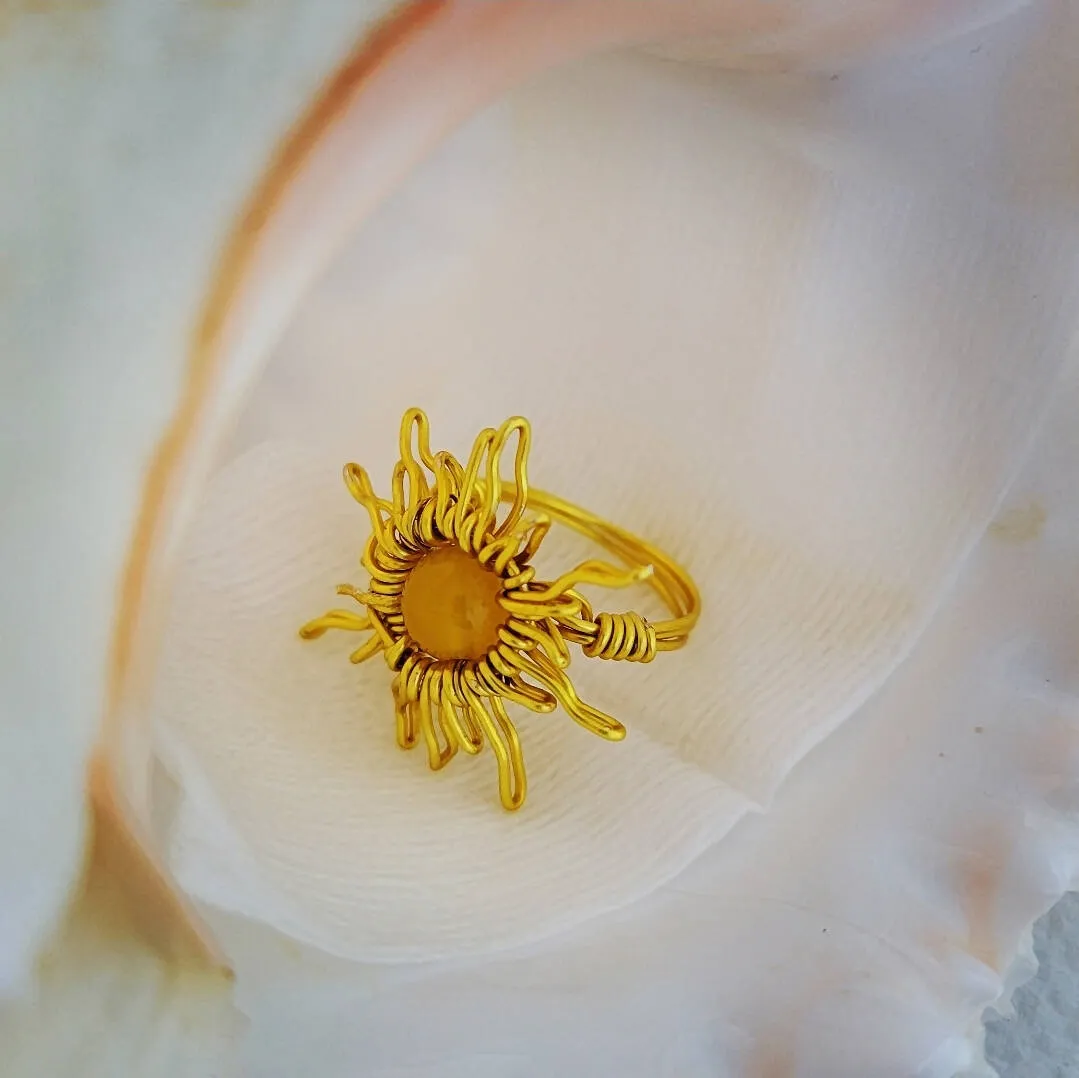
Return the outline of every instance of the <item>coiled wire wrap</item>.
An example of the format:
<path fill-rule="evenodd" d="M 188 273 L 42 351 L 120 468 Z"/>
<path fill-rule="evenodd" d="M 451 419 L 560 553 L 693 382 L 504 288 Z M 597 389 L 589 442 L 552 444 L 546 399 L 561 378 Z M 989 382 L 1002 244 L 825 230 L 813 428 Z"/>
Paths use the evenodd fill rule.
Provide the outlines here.
<path fill-rule="evenodd" d="M 658 643 L 656 628 L 643 617 L 635 612 L 621 613 L 600 613 L 593 619 L 597 630 L 595 638 L 581 647 L 586 657 L 637 662 L 651 662 L 657 653 Z"/>
<path fill-rule="evenodd" d="M 579 699 L 568 675 L 571 642 L 589 658 L 648 663 L 660 652 L 683 647 L 699 615 L 700 597 L 689 575 L 665 553 L 628 532 L 552 494 L 529 488 L 526 471 L 532 428 L 519 416 L 480 433 L 464 466 L 448 452 L 431 453 L 427 416 L 411 408 L 401 421 L 400 458 L 393 469 L 390 501 L 377 497 L 366 471 L 356 463 L 344 466 L 344 484 L 370 517 L 371 533 L 360 559 L 371 580 L 366 592 L 344 583 L 336 591 L 360 603 L 364 611 L 332 610 L 302 626 L 300 637 L 313 640 L 330 630 L 363 631 L 371 634 L 349 657 L 357 664 L 381 652 L 391 672 L 397 743 L 406 750 L 424 740 L 430 768 L 440 771 L 459 750 L 475 756 L 489 743 L 496 758 L 501 802 L 510 811 L 523 805 L 528 787 L 518 735 L 504 708 L 507 700 L 539 714 L 561 707 L 581 726 L 608 741 L 622 740 L 626 730 L 619 721 Z M 480 657 L 427 654 L 410 632 L 401 602 L 412 570 L 432 552 L 448 546 L 457 547 L 499 578 L 496 614 L 504 620 Z M 601 561 L 586 561 L 549 583 L 538 581 L 532 561 L 555 519 L 593 540 L 630 567 L 625 570 Z M 594 614 L 578 586 L 623 587 L 638 581 L 647 581 L 674 616 L 654 623 L 635 612 Z M 501 477 L 501 456 L 512 439 L 516 439 L 512 482 Z M 502 502 L 510 506 L 499 521 L 498 514 Z"/>

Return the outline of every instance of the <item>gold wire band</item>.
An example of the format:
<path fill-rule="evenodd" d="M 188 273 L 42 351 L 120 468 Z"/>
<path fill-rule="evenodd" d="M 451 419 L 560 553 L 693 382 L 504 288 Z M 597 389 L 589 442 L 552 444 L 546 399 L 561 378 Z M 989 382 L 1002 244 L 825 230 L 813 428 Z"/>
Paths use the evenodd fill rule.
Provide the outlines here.
<path fill-rule="evenodd" d="M 310 641 L 333 629 L 370 634 L 349 658 L 359 664 L 381 653 L 394 676 L 391 686 L 399 747 L 410 750 L 423 740 L 431 769 L 440 771 L 459 750 L 474 756 L 488 743 L 496 757 L 501 805 L 510 811 L 522 807 L 528 786 L 518 734 L 504 707 L 506 700 L 543 715 L 560 707 L 583 728 L 609 741 L 621 741 L 627 731 L 619 721 L 579 699 L 566 671 L 570 664 L 569 644 L 577 644 L 586 658 L 649 663 L 660 652 L 678 649 L 686 643 L 700 612 L 700 596 L 690 576 L 664 552 L 627 531 L 555 495 L 529 488 L 527 472 L 532 427 L 520 416 L 478 434 L 465 466 L 448 452 L 431 453 L 427 415 L 411 408 L 402 419 L 399 459 L 393 470 L 391 499 L 379 498 L 364 468 L 351 462 L 344 467 L 345 486 L 370 517 L 371 533 L 360 559 L 371 580 L 367 592 L 343 583 L 336 590 L 357 602 L 364 611 L 333 609 L 300 627 L 300 637 Z M 478 639 L 468 618 L 466 635 L 435 645 L 408 621 L 406 593 L 414 572 L 430 558 L 455 550 L 453 557 L 478 567 L 487 606 Z M 601 561 L 587 560 L 549 583 L 537 580 L 533 561 L 554 519 L 595 541 L 630 567 L 625 570 Z M 674 616 L 654 623 L 634 611 L 596 613 L 578 588 L 588 584 L 617 589 L 638 582 L 648 582 Z M 512 438 L 516 441 L 512 482 L 501 478 L 501 457 Z M 497 513 L 502 502 L 510 505 L 500 521 Z"/>
<path fill-rule="evenodd" d="M 651 567 L 652 573 L 646 580 L 675 617 L 670 620 L 650 623 L 655 631 L 658 651 L 674 651 L 684 646 L 699 618 L 701 603 L 699 592 L 689 573 L 662 550 L 629 532 L 578 506 L 553 494 L 533 488 L 528 491 L 528 506 L 543 512 L 589 538 L 631 566 Z M 503 496 L 511 496 L 511 490 Z"/>

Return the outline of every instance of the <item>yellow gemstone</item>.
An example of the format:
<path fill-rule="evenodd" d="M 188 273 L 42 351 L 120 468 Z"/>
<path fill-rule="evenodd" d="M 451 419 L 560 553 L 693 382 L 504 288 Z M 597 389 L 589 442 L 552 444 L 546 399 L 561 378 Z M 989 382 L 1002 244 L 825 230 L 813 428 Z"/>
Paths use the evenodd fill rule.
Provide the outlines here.
<path fill-rule="evenodd" d="M 442 660 L 479 659 L 498 642 L 498 629 L 505 624 L 509 615 L 498 602 L 503 582 L 498 575 L 485 568 L 471 555 L 454 546 L 445 546 L 429 552 L 411 571 L 402 592 L 402 611 L 407 632 L 425 652 Z"/>

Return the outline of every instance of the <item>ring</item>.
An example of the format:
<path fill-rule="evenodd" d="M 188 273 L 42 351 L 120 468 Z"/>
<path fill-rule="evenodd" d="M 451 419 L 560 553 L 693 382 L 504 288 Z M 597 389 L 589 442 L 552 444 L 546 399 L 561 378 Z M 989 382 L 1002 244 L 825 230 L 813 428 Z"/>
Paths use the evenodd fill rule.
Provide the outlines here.
<path fill-rule="evenodd" d="M 336 592 L 355 600 L 364 611 L 333 609 L 300 627 L 300 638 L 315 639 L 332 629 L 370 633 L 349 659 L 358 664 L 381 653 L 391 671 L 398 746 L 410 750 L 423 738 L 431 770 L 441 770 L 459 750 L 474 756 L 488 743 L 497 761 L 500 802 L 507 811 L 522 807 L 528 786 L 518 733 L 506 710 L 506 702 L 543 714 L 560 707 L 582 727 L 609 741 L 621 741 L 627 732 L 620 722 L 579 699 L 568 675 L 571 643 L 589 658 L 643 662 L 684 645 L 699 616 L 700 596 L 690 576 L 664 552 L 618 527 L 551 494 L 529 488 L 527 470 L 532 427 L 520 416 L 478 434 L 465 467 L 449 452 L 431 453 L 428 417 L 415 407 L 404 414 L 400 434 L 400 458 L 393 468 L 391 500 L 376 496 L 366 470 L 352 462 L 343 471 L 346 488 L 370 516 L 371 532 L 360 559 L 371 580 L 367 592 L 342 583 Z M 599 560 L 587 560 L 551 582 L 537 580 L 533 561 L 554 519 L 594 540 L 629 566 L 623 569 Z M 670 610 L 671 620 L 652 622 L 635 612 L 597 613 L 577 589 L 581 584 L 617 588 L 646 581 Z M 516 440 L 512 482 L 501 476 L 501 458 L 511 438 Z M 509 506 L 499 520 L 501 502 Z"/>

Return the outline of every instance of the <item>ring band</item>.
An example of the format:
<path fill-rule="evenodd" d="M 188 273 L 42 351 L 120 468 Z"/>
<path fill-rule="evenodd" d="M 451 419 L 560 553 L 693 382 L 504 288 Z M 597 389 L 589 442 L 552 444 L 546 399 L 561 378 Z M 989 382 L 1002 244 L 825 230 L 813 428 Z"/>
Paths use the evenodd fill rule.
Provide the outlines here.
<path fill-rule="evenodd" d="M 376 496 L 366 470 L 352 462 L 343 468 L 346 488 L 369 513 L 372 531 L 360 559 L 371 579 L 367 592 L 343 583 L 336 591 L 355 600 L 364 611 L 334 609 L 300 627 L 300 637 L 313 640 L 331 629 L 369 633 L 349 659 L 358 664 L 381 653 L 391 671 L 398 745 L 408 750 L 424 739 L 431 769 L 440 771 L 459 750 L 475 756 L 489 743 L 497 762 L 500 800 L 506 810 L 519 809 L 526 798 L 527 782 L 518 733 L 505 708 L 508 701 L 542 714 L 561 706 L 579 725 L 609 741 L 621 740 L 627 731 L 619 721 L 579 699 L 569 678 L 570 644 L 577 644 L 585 657 L 650 663 L 659 652 L 682 648 L 698 618 L 701 598 L 690 576 L 664 552 L 624 530 L 552 494 L 530 489 L 526 472 L 532 428 L 521 416 L 479 433 L 465 466 L 448 452 L 431 453 L 427 415 L 417 408 L 404 414 L 390 500 Z M 533 560 L 554 519 L 588 537 L 629 566 L 624 570 L 603 561 L 587 560 L 551 582 L 537 580 Z M 673 615 L 655 623 L 635 612 L 595 613 L 578 586 L 620 587 L 646 580 Z M 511 439 L 516 439 L 513 482 L 501 478 L 501 457 Z M 499 519 L 502 502 L 510 506 Z"/>
<path fill-rule="evenodd" d="M 636 661 L 650 661 L 656 652 L 676 650 L 684 646 L 699 617 L 700 601 L 698 590 L 689 574 L 666 553 L 629 532 L 561 498 L 543 491 L 531 489 L 528 499 L 529 507 L 547 514 L 552 518 L 586 536 L 631 566 L 641 568 L 650 567 L 653 572 L 645 579 L 674 616 L 669 620 L 647 624 L 655 637 L 655 649 L 648 656 Z M 623 659 L 631 656 L 592 650 L 586 644 L 581 650 L 589 657 Z M 597 619 L 604 618 L 613 615 L 599 615 Z"/>

